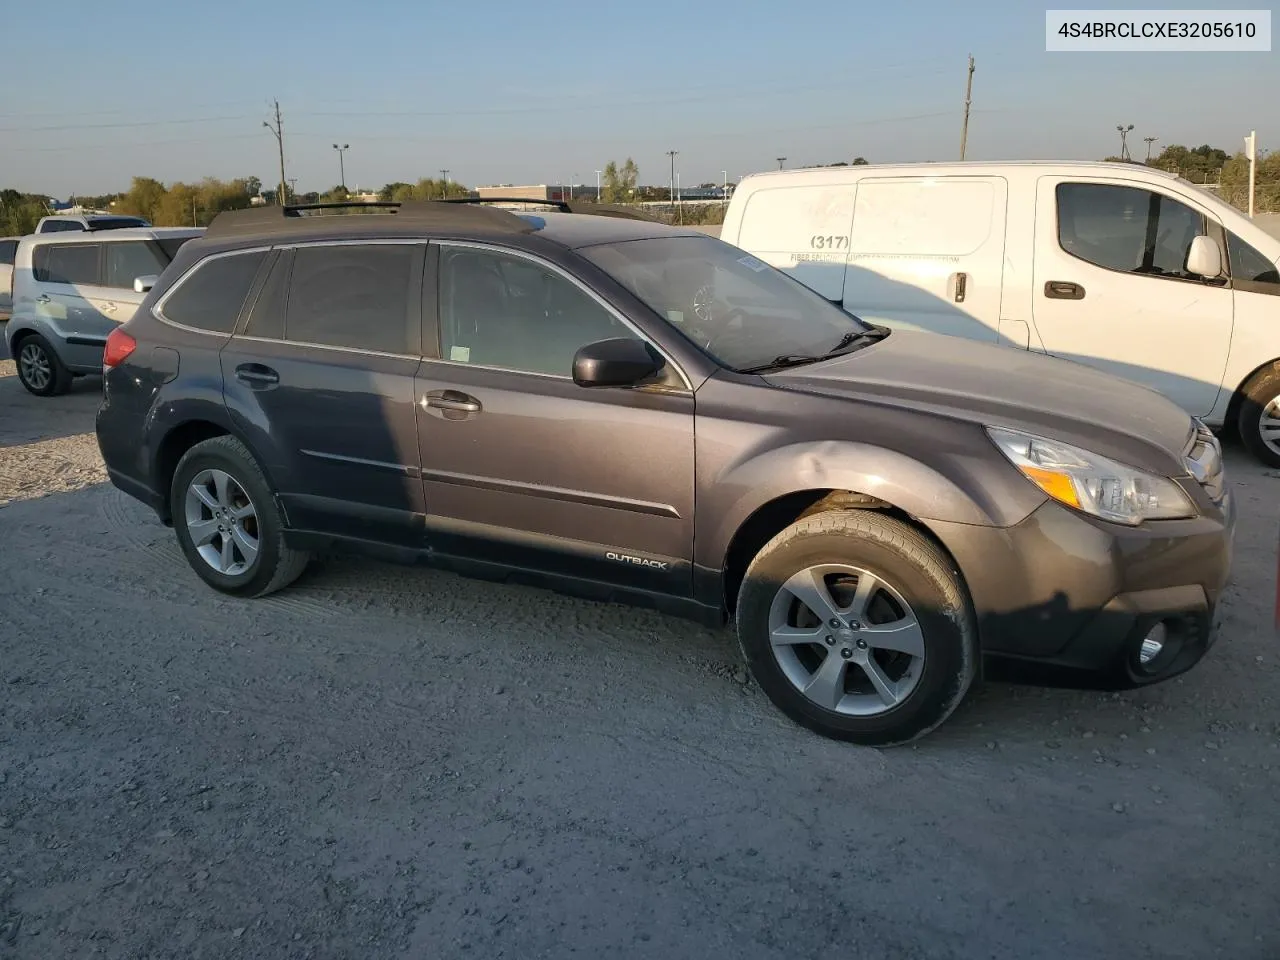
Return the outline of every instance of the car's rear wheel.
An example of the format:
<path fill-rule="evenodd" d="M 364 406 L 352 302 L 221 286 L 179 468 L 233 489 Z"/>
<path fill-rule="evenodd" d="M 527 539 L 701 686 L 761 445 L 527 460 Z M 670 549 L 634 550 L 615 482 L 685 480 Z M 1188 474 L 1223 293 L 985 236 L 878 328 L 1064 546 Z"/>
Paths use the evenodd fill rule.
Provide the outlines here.
<path fill-rule="evenodd" d="M 49 397 L 66 393 L 71 387 L 72 375 L 44 337 L 32 332 L 16 342 L 14 351 L 19 381 L 30 393 L 42 397 Z"/>
<path fill-rule="evenodd" d="M 940 725 L 962 701 L 976 674 L 978 651 L 972 611 L 962 579 L 944 552 L 907 524 L 870 510 L 837 510 L 817 514 L 794 523 L 766 544 L 748 567 L 739 596 L 736 620 L 740 646 L 754 677 L 776 706 L 797 722 L 829 737 L 882 747 L 915 739 Z"/>
<path fill-rule="evenodd" d="M 1243 389 L 1237 420 L 1237 426 L 1242 442 L 1254 457 L 1271 467 L 1280 467 L 1280 372 L 1275 364 L 1261 371 L 1250 380 Z"/>
<path fill-rule="evenodd" d="M 220 436 L 198 443 L 186 452 L 175 471 L 170 493 L 171 512 L 178 541 L 190 565 L 204 581 L 219 591 L 237 596 L 258 597 L 280 590 L 301 576 L 310 555 L 287 546 L 283 537 L 284 525 L 267 480 L 249 450 L 233 436 Z"/>

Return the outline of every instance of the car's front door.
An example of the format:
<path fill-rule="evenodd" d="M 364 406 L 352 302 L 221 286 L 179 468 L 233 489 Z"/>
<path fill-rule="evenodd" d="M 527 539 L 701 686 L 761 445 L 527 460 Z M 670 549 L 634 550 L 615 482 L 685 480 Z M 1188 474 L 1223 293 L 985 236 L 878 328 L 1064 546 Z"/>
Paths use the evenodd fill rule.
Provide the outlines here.
<path fill-rule="evenodd" d="M 419 468 L 414 377 L 420 362 L 422 266 L 426 243 L 365 241 L 302 244 L 281 250 L 249 313 L 243 330 L 231 337 L 220 353 L 224 400 L 237 426 L 264 461 L 293 528 L 409 548 L 423 547 L 423 502 Z"/>
<path fill-rule="evenodd" d="M 688 596 L 691 592 L 694 490 L 694 397 L 682 373 L 668 360 L 662 383 L 638 387 L 583 388 L 572 380 L 572 357 L 581 346 L 603 339 L 641 336 L 623 317 L 564 269 L 524 253 L 469 243 L 444 243 L 437 246 L 436 284 L 428 284 L 428 307 L 436 306 L 436 344 L 428 342 L 417 384 L 419 435 L 430 540 L 433 550 L 534 572 L 648 593 Z"/>
<path fill-rule="evenodd" d="M 1203 278 L 1186 271 L 1188 250 L 1195 235 L 1208 234 L 1221 242 L 1222 226 L 1190 200 L 1142 183 L 1120 179 L 1043 177 L 1038 186 L 1032 297 L 1034 324 L 1043 350 L 1155 388 L 1196 416 L 1207 416 L 1214 407 L 1229 354 L 1233 325 L 1233 298 L 1225 277 Z"/>

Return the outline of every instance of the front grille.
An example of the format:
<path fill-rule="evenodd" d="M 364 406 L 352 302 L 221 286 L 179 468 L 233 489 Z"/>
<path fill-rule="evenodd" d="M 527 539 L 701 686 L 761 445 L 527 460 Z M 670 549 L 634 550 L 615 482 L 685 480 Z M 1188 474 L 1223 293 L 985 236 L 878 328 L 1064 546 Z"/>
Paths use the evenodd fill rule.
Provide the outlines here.
<path fill-rule="evenodd" d="M 1221 503 L 1225 490 L 1225 479 L 1220 440 L 1197 418 L 1193 434 L 1184 453 L 1184 464 L 1191 475 L 1204 489 L 1215 504 Z"/>

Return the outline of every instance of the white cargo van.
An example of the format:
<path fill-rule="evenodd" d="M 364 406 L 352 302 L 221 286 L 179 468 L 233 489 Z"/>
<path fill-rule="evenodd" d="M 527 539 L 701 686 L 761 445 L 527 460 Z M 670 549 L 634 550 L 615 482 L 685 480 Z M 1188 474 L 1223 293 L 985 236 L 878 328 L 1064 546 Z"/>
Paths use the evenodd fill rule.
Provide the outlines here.
<path fill-rule="evenodd" d="M 769 262 L 860 317 L 881 324 L 995 342 L 1078 361 L 1155 388 L 1213 427 L 1237 426 L 1247 447 L 1263 461 L 1280 467 L 1280 243 L 1215 194 L 1168 173 L 1136 164 L 1095 162 L 970 163 L 869 165 L 762 173 L 743 178 L 733 196 L 719 237 Z"/>

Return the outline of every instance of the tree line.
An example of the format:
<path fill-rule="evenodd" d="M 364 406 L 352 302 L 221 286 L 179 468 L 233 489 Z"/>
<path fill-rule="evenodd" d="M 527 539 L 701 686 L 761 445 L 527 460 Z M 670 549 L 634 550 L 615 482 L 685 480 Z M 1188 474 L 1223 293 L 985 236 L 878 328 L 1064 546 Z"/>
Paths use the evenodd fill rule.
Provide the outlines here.
<path fill-rule="evenodd" d="M 1174 144 L 1166 147 L 1156 156 L 1147 161 L 1108 156 L 1106 160 L 1144 165 L 1174 173 L 1194 183 L 1213 187 L 1221 198 L 1239 209 L 1247 211 L 1248 201 L 1249 161 L 1242 150 L 1232 154 L 1207 144 L 1194 147 Z M 1255 171 L 1255 212 L 1280 212 L 1280 151 L 1259 151 Z"/>

